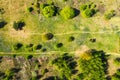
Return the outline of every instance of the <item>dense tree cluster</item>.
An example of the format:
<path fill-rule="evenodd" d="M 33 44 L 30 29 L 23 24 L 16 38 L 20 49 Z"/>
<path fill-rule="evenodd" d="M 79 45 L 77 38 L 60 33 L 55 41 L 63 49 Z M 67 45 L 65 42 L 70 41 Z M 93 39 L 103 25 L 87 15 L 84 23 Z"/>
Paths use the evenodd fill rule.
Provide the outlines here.
<path fill-rule="evenodd" d="M 83 79 L 88 80 L 105 80 L 105 78 L 107 67 L 107 60 L 103 51 L 99 51 L 91 50 L 93 51 L 89 51 L 87 52 L 82 54 L 81 59 L 79 61 L 80 68 L 81 70 L 81 74 L 79 76 L 80 79 L 78 80 L 85 80 Z"/>
<path fill-rule="evenodd" d="M 67 53 L 64 54 L 57 58 L 52 61 L 52 65 L 56 66 L 56 70 L 57 69 L 59 73 L 58 72 L 60 79 L 61 80 L 71 80 L 72 73 L 73 74 L 75 74 L 75 68 L 77 63 L 76 62 L 72 56 L 71 56 Z"/>

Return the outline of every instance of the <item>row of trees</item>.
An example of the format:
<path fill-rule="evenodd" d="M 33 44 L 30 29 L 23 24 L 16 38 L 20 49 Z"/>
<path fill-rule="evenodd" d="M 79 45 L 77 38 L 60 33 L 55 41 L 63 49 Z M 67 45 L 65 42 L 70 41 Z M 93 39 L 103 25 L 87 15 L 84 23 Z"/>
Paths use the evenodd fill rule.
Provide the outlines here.
<path fill-rule="evenodd" d="M 78 12 L 76 11 L 80 11 L 69 6 L 66 6 L 62 9 L 59 8 L 55 6 L 53 2 L 49 4 L 45 4 L 41 3 L 43 4 L 38 3 L 40 6 L 39 7 L 37 6 L 38 9 L 40 9 L 40 13 L 44 15 L 46 17 L 50 17 L 55 16 L 60 14 L 64 19 L 70 19 L 75 17 L 77 13 L 78 16 Z M 91 17 L 97 12 L 97 10 L 96 5 L 92 3 L 88 4 L 85 4 L 80 6 L 80 10 L 82 13 L 80 14 L 84 17 L 88 17 L 86 18 Z M 33 7 L 29 7 L 28 10 L 30 12 L 34 11 L 35 7 L 34 9 L 34 5 Z"/>
<path fill-rule="evenodd" d="M 60 14 L 64 19 L 70 19 L 75 17 L 77 13 L 77 15 L 78 15 L 76 10 L 78 9 L 75 9 L 69 6 L 65 6 L 63 9 L 59 9 L 61 8 L 55 6 L 54 3 L 55 2 L 50 1 L 49 4 L 40 3 L 42 4 L 38 3 L 37 4 L 36 2 L 37 6 L 36 5 L 32 7 L 29 7 L 28 10 L 30 12 L 35 11 L 36 7 L 37 8 L 37 12 L 41 13 L 42 14 L 46 17 L 50 17 L 55 16 Z M 92 3 L 88 3 L 86 4 L 80 5 L 80 11 L 78 10 L 80 13 L 81 11 L 81 16 L 86 17 L 84 18 L 88 18 L 91 17 L 99 11 L 96 5 L 96 3 L 95 5 L 92 1 Z M 116 12 L 115 14 L 115 10 L 110 10 L 112 11 L 106 11 L 104 15 L 105 19 L 109 20 L 110 19 L 114 16 L 115 16 Z M 62 0 L 65 1 L 67 0 Z"/>

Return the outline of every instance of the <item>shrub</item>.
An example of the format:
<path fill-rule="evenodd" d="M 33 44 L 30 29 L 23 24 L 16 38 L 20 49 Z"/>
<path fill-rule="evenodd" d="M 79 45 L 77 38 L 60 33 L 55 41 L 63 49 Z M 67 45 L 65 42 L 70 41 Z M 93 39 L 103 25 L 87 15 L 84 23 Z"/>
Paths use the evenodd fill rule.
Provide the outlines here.
<path fill-rule="evenodd" d="M 91 17 L 97 12 L 96 5 L 94 3 L 90 3 L 88 4 L 84 4 L 80 6 L 81 14 L 82 16 L 87 18 Z"/>
<path fill-rule="evenodd" d="M 91 17 L 95 14 L 95 10 L 93 9 L 87 9 L 82 12 L 82 16 L 87 18 Z"/>
<path fill-rule="evenodd" d="M 71 7 L 67 6 L 65 7 L 60 11 L 60 15 L 65 19 L 70 19 L 74 17 L 75 17 L 75 10 Z"/>
<path fill-rule="evenodd" d="M 83 11 L 86 9 L 87 9 L 87 5 L 85 4 L 84 4 L 80 6 L 80 10 Z"/>
<path fill-rule="evenodd" d="M 14 50 L 18 50 L 22 48 L 23 46 L 23 44 L 21 43 L 17 43 L 13 46 Z"/>
<path fill-rule="evenodd" d="M 55 36 L 51 33 L 45 33 L 47 34 L 43 35 L 43 39 L 46 40 L 50 40 Z"/>
<path fill-rule="evenodd" d="M 70 36 L 68 41 L 70 41 L 70 42 L 75 40 L 76 39 L 72 36 Z"/>
<path fill-rule="evenodd" d="M 62 47 L 63 45 L 63 43 L 59 43 L 55 46 L 58 48 Z"/>
<path fill-rule="evenodd" d="M 30 44 L 26 46 L 26 50 L 29 51 L 33 51 L 33 48 L 34 44 Z"/>
<path fill-rule="evenodd" d="M 33 57 L 33 55 L 29 55 L 28 54 L 27 59 L 32 59 Z"/>
<path fill-rule="evenodd" d="M 22 21 L 20 21 L 16 22 L 16 20 L 13 24 L 13 28 L 16 30 L 22 30 L 25 25 L 26 24 Z"/>
<path fill-rule="evenodd" d="M 5 12 L 4 8 L 0 8 L 0 14 L 4 14 Z"/>
<path fill-rule="evenodd" d="M 35 46 L 35 50 L 38 50 L 42 48 L 42 45 L 41 44 L 37 44 L 39 45 Z"/>
<path fill-rule="evenodd" d="M 2 21 L 0 21 L 0 28 L 3 28 L 7 23 L 8 22 Z"/>
<path fill-rule="evenodd" d="M 115 59 L 114 62 L 116 65 L 120 65 L 120 58 L 119 57 Z"/>
<path fill-rule="evenodd" d="M 48 4 L 40 4 L 40 8 L 41 12 L 47 5 L 48 7 Z"/>
<path fill-rule="evenodd" d="M 117 69 L 117 72 L 112 76 L 111 80 L 120 80 L 120 69 Z"/>
<path fill-rule="evenodd" d="M 47 50 L 48 49 L 44 48 L 43 47 L 42 52 L 46 52 Z"/>
<path fill-rule="evenodd" d="M 55 6 L 51 5 L 47 6 L 45 6 L 42 10 L 42 12 L 45 17 L 50 17 L 55 16 L 56 13 Z"/>
<path fill-rule="evenodd" d="M 113 10 L 106 12 L 104 15 L 105 19 L 109 20 L 110 19 L 116 15 L 115 10 Z"/>
<path fill-rule="evenodd" d="M 31 12 L 35 9 L 33 7 L 29 7 L 28 10 L 30 12 Z"/>

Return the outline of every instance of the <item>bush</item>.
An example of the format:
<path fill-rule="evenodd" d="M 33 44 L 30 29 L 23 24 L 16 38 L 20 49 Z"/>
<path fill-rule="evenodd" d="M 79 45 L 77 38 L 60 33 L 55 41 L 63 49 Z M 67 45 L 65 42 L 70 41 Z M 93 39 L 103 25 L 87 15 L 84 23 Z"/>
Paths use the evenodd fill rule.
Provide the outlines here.
<path fill-rule="evenodd" d="M 58 48 L 62 47 L 63 45 L 63 43 L 59 43 L 55 46 Z"/>
<path fill-rule="evenodd" d="M 44 48 L 43 47 L 42 52 L 46 52 L 47 50 L 48 49 Z"/>
<path fill-rule="evenodd" d="M 120 69 L 117 69 L 117 72 L 112 76 L 111 80 L 120 80 Z"/>
<path fill-rule="evenodd" d="M 74 17 L 75 17 L 75 10 L 71 7 L 67 6 L 65 7 L 60 11 L 60 15 L 65 19 L 70 19 Z"/>
<path fill-rule="evenodd" d="M 33 57 L 33 55 L 29 55 L 28 54 L 27 59 L 32 59 Z"/>
<path fill-rule="evenodd" d="M 109 20 L 110 19 L 116 15 L 115 10 L 113 10 L 106 12 L 104 15 L 105 19 Z"/>
<path fill-rule="evenodd" d="M 41 43 L 40 45 L 39 43 L 35 48 L 35 50 L 40 50 L 42 47 Z"/>
<path fill-rule="evenodd" d="M 50 17 L 55 16 L 56 13 L 55 6 L 51 5 L 47 6 L 45 6 L 42 10 L 42 12 L 45 17 Z"/>
<path fill-rule="evenodd" d="M 0 14 L 4 14 L 5 12 L 4 8 L 0 8 Z"/>
<path fill-rule="evenodd" d="M 84 4 L 80 6 L 81 14 L 82 16 L 87 18 L 91 17 L 97 12 L 96 5 L 94 3 L 90 3 L 88 4 Z"/>
<path fill-rule="evenodd" d="M 28 10 L 30 12 L 31 12 L 35 9 L 33 7 L 29 7 Z"/>
<path fill-rule="evenodd" d="M 50 40 L 55 36 L 51 33 L 45 33 L 47 34 L 43 35 L 43 40 Z"/>
<path fill-rule="evenodd" d="M 120 58 L 116 58 L 114 61 L 114 62 L 116 65 L 120 65 Z"/>
<path fill-rule="evenodd" d="M 30 44 L 26 46 L 26 50 L 29 51 L 33 51 L 33 48 L 34 44 Z"/>
<path fill-rule="evenodd" d="M 70 41 L 70 42 L 75 40 L 76 39 L 72 36 L 70 36 L 68 41 Z"/>
<path fill-rule="evenodd" d="M 21 43 L 17 43 L 13 46 L 14 50 L 18 50 L 22 48 L 23 46 L 23 44 Z"/>
<path fill-rule="evenodd" d="M 87 18 L 91 17 L 95 14 L 95 10 L 93 9 L 87 9 L 82 12 L 82 16 Z"/>
<path fill-rule="evenodd" d="M 86 9 L 87 9 L 87 5 L 85 4 L 84 4 L 80 6 L 80 10 L 83 11 Z"/>
<path fill-rule="evenodd" d="M 25 25 L 26 24 L 22 21 L 20 21 L 16 22 L 16 20 L 13 24 L 13 28 L 16 30 L 22 30 Z"/>

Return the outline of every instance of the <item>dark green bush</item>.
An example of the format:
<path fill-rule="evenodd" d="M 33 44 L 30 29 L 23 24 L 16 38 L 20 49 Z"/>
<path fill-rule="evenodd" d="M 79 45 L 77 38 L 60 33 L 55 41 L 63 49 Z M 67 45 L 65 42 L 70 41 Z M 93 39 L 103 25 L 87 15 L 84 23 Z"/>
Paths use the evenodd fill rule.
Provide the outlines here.
<path fill-rule="evenodd" d="M 40 50 L 42 47 L 41 43 L 40 45 L 39 43 L 36 47 L 35 45 L 35 50 Z"/>
<path fill-rule="evenodd" d="M 44 48 L 43 47 L 42 52 L 46 52 L 47 50 L 48 49 Z"/>
<path fill-rule="evenodd" d="M 71 36 L 70 36 L 68 41 L 70 41 L 70 42 L 75 40 L 75 37 Z"/>
<path fill-rule="evenodd" d="M 33 57 L 33 55 L 29 55 L 28 54 L 27 59 L 32 59 Z"/>
<path fill-rule="evenodd" d="M 13 24 L 13 28 L 16 30 L 22 30 L 25 25 L 26 24 L 22 21 L 20 21 L 16 22 L 16 20 Z"/>
<path fill-rule="evenodd" d="M 106 12 L 104 15 L 105 19 L 109 20 L 110 19 L 116 15 L 115 10 L 113 10 Z"/>
<path fill-rule="evenodd" d="M 58 48 L 62 47 L 63 45 L 63 43 L 59 43 L 55 46 Z"/>
<path fill-rule="evenodd" d="M 75 17 L 75 11 L 72 7 L 68 6 L 65 7 L 60 11 L 60 15 L 65 19 L 70 19 L 74 17 Z"/>
<path fill-rule="evenodd" d="M 47 34 L 43 35 L 43 40 L 50 40 L 55 36 L 51 33 L 45 33 Z"/>
<path fill-rule="evenodd" d="M 33 7 L 29 7 L 28 10 L 30 12 L 31 12 L 35 9 Z"/>
<path fill-rule="evenodd" d="M 14 50 L 18 50 L 22 48 L 23 46 L 23 44 L 21 43 L 17 43 L 13 46 Z"/>

